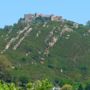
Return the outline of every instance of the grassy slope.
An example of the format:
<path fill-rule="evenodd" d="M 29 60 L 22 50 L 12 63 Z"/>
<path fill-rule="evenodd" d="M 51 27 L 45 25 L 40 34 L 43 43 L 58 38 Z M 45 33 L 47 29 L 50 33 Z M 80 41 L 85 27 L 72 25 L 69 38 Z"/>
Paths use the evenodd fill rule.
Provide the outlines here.
<path fill-rule="evenodd" d="M 76 81 L 87 81 L 90 77 L 90 64 L 89 66 L 90 60 L 89 62 L 90 56 L 90 33 L 88 33 L 88 28 L 84 26 L 80 27 L 77 29 L 73 29 L 73 32 L 67 32 L 61 37 L 59 37 L 58 42 L 53 46 L 55 47 L 49 48 L 50 52 L 48 56 L 43 55 L 43 53 L 47 45 L 45 42 L 45 40 L 48 36 L 51 30 L 52 32 L 53 28 L 56 28 L 54 34 L 54 35 L 58 36 L 62 30 L 61 23 L 59 22 L 48 22 L 46 26 L 44 27 L 43 28 L 43 23 L 37 24 L 39 23 L 35 23 L 31 25 L 33 29 L 33 31 L 26 37 L 17 50 L 12 50 L 12 47 L 6 51 L 3 55 L 5 55 L 9 60 L 16 68 L 11 70 L 12 77 L 13 76 L 17 78 L 25 77 L 31 79 L 49 78 L 52 80 L 55 79 L 62 79 L 62 78 L 71 80 Z M 20 28 L 19 25 L 15 26 L 14 24 L 13 29 L 14 30 L 10 33 L 9 38 L 9 39 L 5 41 L 5 35 L 7 34 L 7 30 L 0 31 L 0 36 L 3 35 L 3 37 L 0 37 L 0 42 L 3 42 L 1 43 L 0 44 L 0 50 L 2 50 L 5 46 L 5 45 L 12 37 L 17 35 L 17 31 L 22 29 L 20 25 Z M 40 64 L 41 60 L 39 60 L 43 57 L 45 59 L 44 64 Z M 40 32 L 40 36 L 38 37 L 36 37 L 36 35 L 39 30 Z M 29 56 L 25 56 L 26 52 L 30 52 L 30 54 Z M 65 24 L 69 26 L 68 27 L 72 28 L 72 25 L 70 25 L 67 23 Z M 66 39 L 67 35 L 70 35 L 69 39 Z M 41 54 L 38 53 L 40 50 Z M 12 44 L 14 45 L 16 42 Z M 62 70 L 63 72 L 60 71 Z"/>

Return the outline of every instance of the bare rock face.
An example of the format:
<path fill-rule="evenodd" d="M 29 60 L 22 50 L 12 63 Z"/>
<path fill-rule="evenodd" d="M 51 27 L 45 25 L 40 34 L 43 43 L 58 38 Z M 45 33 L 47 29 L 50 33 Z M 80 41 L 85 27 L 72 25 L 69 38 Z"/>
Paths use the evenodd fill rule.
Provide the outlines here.
<path fill-rule="evenodd" d="M 51 43 L 50 41 L 49 43 L 49 47 L 53 47 L 57 41 L 59 39 L 56 37 L 52 37 Z"/>

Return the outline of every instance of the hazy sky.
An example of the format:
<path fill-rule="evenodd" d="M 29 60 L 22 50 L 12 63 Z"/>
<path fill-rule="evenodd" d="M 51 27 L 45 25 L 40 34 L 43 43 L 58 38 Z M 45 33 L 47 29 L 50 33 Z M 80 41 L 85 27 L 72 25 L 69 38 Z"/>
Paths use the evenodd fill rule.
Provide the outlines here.
<path fill-rule="evenodd" d="M 23 17 L 24 14 L 29 13 L 33 13 L 38 12 L 36 13 L 52 14 L 58 15 L 62 16 L 67 19 L 73 20 L 80 23 L 84 23 L 89 20 L 90 20 L 90 11 L 89 13 L 90 7 L 90 0 L 0 0 L 0 27 L 4 27 L 3 26 L 12 24 L 16 22 L 17 22 L 20 17 Z"/>

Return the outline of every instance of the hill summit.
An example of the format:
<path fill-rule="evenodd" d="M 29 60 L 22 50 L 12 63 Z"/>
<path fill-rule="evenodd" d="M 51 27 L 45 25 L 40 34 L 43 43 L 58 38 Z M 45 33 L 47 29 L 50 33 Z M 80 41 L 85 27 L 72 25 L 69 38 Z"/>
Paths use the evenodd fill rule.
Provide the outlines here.
<path fill-rule="evenodd" d="M 39 14 L 35 13 L 36 14 L 26 14 L 25 13 L 24 18 L 20 18 L 18 22 L 15 24 L 11 26 L 6 26 L 2 29 L 0 31 L 0 63 L 0 67 L 4 69 L 0 69 L 0 78 L 3 79 L 7 80 L 8 79 L 4 77 L 7 75 L 9 75 L 11 81 L 12 80 L 16 79 L 20 80 L 25 79 L 27 80 L 32 79 L 32 80 L 44 78 L 48 78 L 52 80 L 60 80 L 64 79 L 73 81 L 77 82 L 86 81 L 90 78 L 90 64 L 89 66 L 90 60 L 90 34 L 90 27 L 89 23 L 85 25 L 80 24 L 69 20 L 63 19 L 63 17 L 62 16 L 48 15 Z"/>

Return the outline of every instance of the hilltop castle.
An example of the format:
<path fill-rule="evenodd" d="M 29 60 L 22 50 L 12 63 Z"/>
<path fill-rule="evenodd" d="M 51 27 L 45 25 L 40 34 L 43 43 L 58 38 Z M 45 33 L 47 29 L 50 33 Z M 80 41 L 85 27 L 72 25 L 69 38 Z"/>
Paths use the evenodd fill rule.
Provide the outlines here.
<path fill-rule="evenodd" d="M 26 14 L 25 13 L 24 18 L 26 22 L 30 22 L 36 18 L 40 17 L 49 18 L 50 18 L 51 21 L 61 21 L 62 20 L 62 16 L 58 16 L 50 15 L 40 14 L 34 13 L 36 14 Z"/>

